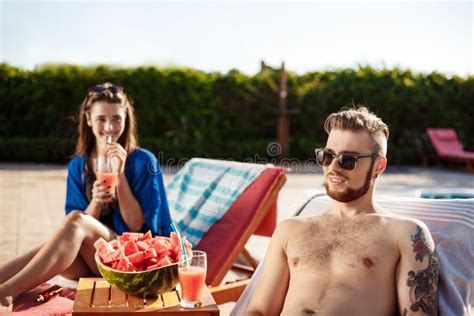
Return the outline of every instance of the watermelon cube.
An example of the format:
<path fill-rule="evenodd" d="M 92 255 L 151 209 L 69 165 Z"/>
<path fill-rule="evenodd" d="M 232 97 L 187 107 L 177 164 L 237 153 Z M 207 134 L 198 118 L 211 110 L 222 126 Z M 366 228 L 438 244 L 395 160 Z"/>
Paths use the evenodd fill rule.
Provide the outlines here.
<path fill-rule="evenodd" d="M 126 257 L 128 258 L 128 259 L 135 267 L 141 264 L 146 260 L 144 251 L 140 251 L 138 252 L 137 252 Z"/>
<path fill-rule="evenodd" d="M 143 241 L 137 241 L 136 243 L 140 251 L 144 251 L 150 248 L 150 245 L 147 243 Z"/>
<path fill-rule="evenodd" d="M 118 236 L 117 239 L 118 243 L 122 245 L 127 244 L 125 243 L 129 241 L 129 236 L 127 235 L 120 235 L 122 236 Z"/>
<path fill-rule="evenodd" d="M 152 239 L 152 244 L 158 243 L 167 244 L 169 245 L 170 241 L 170 238 L 169 237 L 157 236 Z"/>
<path fill-rule="evenodd" d="M 147 266 L 149 266 L 154 265 L 158 263 L 158 258 L 154 257 L 153 258 L 149 258 L 147 261 Z"/>
<path fill-rule="evenodd" d="M 160 260 L 164 258 L 164 257 L 168 257 L 172 256 L 172 253 L 168 250 L 167 250 L 159 254 L 158 255 L 158 260 Z"/>
<path fill-rule="evenodd" d="M 121 256 L 121 254 L 120 250 L 114 250 L 116 251 L 107 253 L 104 255 L 103 256 L 99 254 L 100 258 L 101 258 L 103 263 L 108 264 L 115 261 L 119 260 Z"/>
<path fill-rule="evenodd" d="M 157 257 L 158 255 L 155 249 L 154 248 L 150 248 L 144 251 L 145 257 L 145 259 L 148 259 Z"/>
<path fill-rule="evenodd" d="M 117 261 L 114 261 L 111 266 L 112 269 L 117 269 L 117 267 L 119 263 L 118 259 Z"/>
<path fill-rule="evenodd" d="M 155 265 L 151 265 L 147 266 L 147 269 L 145 270 L 151 270 L 157 268 L 158 268 L 161 266 L 157 264 L 153 264 Z"/>
<path fill-rule="evenodd" d="M 139 271 L 144 271 L 146 270 L 146 266 L 144 265 L 140 265 L 134 268 L 136 269 L 134 270 Z"/>
<path fill-rule="evenodd" d="M 129 258 L 121 258 L 117 267 L 117 270 L 126 271 L 134 271 L 132 263 L 127 259 Z"/>
<path fill-rule="evenodd" d="M 136 241 L 143 237 L 144 234 L 143 233 L 131 232 L 125 232 L 124 231 L 123 236 L 128 236 L 128 240 L 132 240 Z"/>
<path fill-rule="evenodd" d="M 173 263 L 170 258 L 171 257 L 166 256 L 164 257 L 160 260 L 158 261 L 157 265 L 161 267 L 161 266 L 165 266 L 169 265 Z"/>
<path fill-rule="evenodd" d="M 112 249 L 118 249 L 119 247 L 118 241 L 117 240 L 113 240 L 108 243 L 114 248 Z"/>
<path fill-rule="evenodd" d="M 130 240 L 124 244 L 123 249 L 125 256 L 128 256 L 132 254 L 136 253 L 140 251 L 135 241 L 134 240 Z"/>
<path fill-rule="evenodd" d="M 101 237 L 100 236 L 93 244 L 95 249 L 100 252 L 101 251 L 104 249 L 107 249 L 107 241 L 106 241 Z"/>
<path fill-rule="evenodd" d="M 155 240 L 155 241 L 152 246 L 156 251 L 159 254 L 161 254 L 168 250 L 169 246 L 169 245 L 166 241 L 159 239 L 161 240 Z"/>
<path fill-rule="evenodd" d="M 148 240 L 152 239 L 152 234 L 150 230 L 146 232 L 143 236 L 139 238 L 139 240 L 144 241 L 144 240 Z"/>
<path fill-rule="evenodd" d="M 180 244 L 179 239 L 175 232 L 171 232 L 170 239 L 170 248 L 174 249 L 175 248 L 180 246 Z"/>

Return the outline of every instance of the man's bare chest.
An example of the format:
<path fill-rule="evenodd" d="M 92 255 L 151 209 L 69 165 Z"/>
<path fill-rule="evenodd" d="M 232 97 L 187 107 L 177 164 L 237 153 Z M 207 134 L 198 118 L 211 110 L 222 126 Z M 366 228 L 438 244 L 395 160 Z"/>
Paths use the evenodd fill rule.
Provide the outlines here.
<path fill-rule="evenodd" d="M 289 239 L 287 246 L 288 265 L 292 268 L 299 268 L 315 270 L 341 269 L 345 271 L 350 268 L 365 271 L 371 271 L 375 270 L 394 259 L 396 250 L 393 244 L 392 240 L 387 232 L 387 227 L 376 218 L 368 218 L 363 220 L 347 221 L 339 221 L 332 219 L 321 220 L 313 223 L 309 223 L 306 228 L 295 236 Z"/>

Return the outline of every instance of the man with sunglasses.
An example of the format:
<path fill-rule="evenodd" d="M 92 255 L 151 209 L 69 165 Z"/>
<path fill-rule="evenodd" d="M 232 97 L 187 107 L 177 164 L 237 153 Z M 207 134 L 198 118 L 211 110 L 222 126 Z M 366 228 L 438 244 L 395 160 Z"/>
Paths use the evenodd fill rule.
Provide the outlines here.
<path fill-rule="evenodd" d="M 323 169 L 325 190 L 333 202 L 330 209 L 316 216 L 305 218 L 294 217 L 281 222 L 273 234 L 263 265 L 263 269 L 247 311 L 247 315 L 274 315 L 278 314 L 295 315 L 437 315 L 437 300 L 439 265 L 431 235 L 425 224 L 417 220 L 394 216 L 381 209 L 373 200 L 375 182 L 387 165 L 386 155 L 389 132 L 387 125 L 379 118 L 364 107 L 331 114 L 326 120 L 324 126 L 328 136 L 326 148 L 316 150 L 316 161 Z"/>

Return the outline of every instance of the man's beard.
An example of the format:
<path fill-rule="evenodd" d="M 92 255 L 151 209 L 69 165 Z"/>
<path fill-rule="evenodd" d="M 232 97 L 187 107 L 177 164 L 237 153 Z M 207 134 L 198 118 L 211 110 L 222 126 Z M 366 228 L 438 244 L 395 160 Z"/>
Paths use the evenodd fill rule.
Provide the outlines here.
<path fill-rule="evenodd" d="M 367 193 L 371 186 L 371 182 L 372 168 L 375 161 L 373 160 L 369 169 L 366 175 L 365 183 L 359 188 L 348 188 L 343 191 L 334 191 L 330 190 L 326 179 L 324 183 L 324 186 L 329 197 L 339 202 L 347 203 L 358 199 Z"/>

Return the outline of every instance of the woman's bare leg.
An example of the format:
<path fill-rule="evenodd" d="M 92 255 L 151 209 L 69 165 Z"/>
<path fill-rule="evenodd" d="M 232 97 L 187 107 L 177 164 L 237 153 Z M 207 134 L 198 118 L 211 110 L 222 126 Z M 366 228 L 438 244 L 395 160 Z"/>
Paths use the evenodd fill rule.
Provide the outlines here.
<path fill-rule="evenodd" d="M 68 279 L 73 280 L 77 280 L 81 277 L 91 277 L 96 275 L 89 267 L 80 254 L 75 259 L 73 263 L 64 271 L 60 273 L 61 276 Z"/>
<path fill-rule="evenodd" d="M 45 244 L 39 246 L 8 262 L 1 266 L 0 267 L 0 284 L 4 282 L 23 269 L 26 265 L 39 251 Z M 81 277 L 98 275 L 92 271 L 84 260 L 81 255 L 78 255 L 74 261 L 66 270 L 61 273 L 61 276 L 71 280 L 76 280 Z"/>
<path fill-rule="evenodd" d="M 90 255 L 93 244 L 97 238 L 101 237 L 109 241 L 113 235 L 113 232 L 94 218 L 79 211 L 72 211 L 66 218 L 59 228 L 26 266 L 18 273 L 0 285 L 0 298 L 3 302 L 5 297 L 11 296 L 13 300 L 20 294 L 48 280 L 54 276 L 64 271 L 71 266 L 80 252 L 86 255 Z M 95 266 L 91 267 L 93 263 L 93 258 L 84 258 L 90 268 L 98 269 Z"/>
<path fill-rule="evenodd" d="M 0 285 L 6 281 L 16 274 L 25 267 L 27 263 L 31 261 L 32 259 L 39 251 L 44 245 L 45 244 L 36 247 L 16 258 L 0 266 Z"/>

